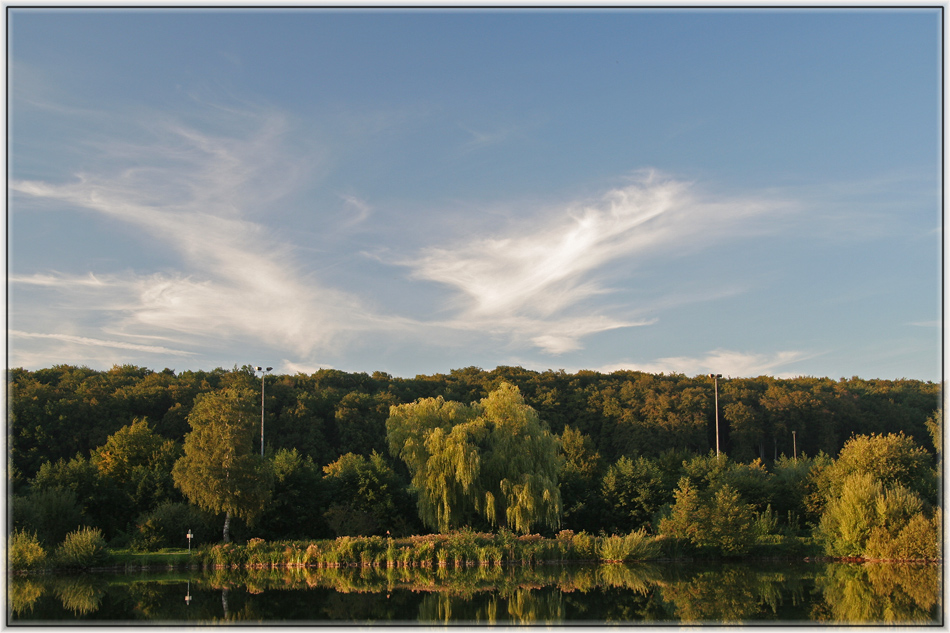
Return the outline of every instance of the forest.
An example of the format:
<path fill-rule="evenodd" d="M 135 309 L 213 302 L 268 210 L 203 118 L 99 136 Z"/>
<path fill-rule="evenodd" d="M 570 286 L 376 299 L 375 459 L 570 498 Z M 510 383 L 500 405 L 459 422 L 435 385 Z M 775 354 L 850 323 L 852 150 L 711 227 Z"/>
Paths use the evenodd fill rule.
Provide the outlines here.
<path fill-rule="evenodd" d="M 310 375 L 257 375 L 252 367 L 179 372 L 121 365 L 106 371 L 63 365 L 32 371 L 8 371 L 8 475 L 14 535 L 27 535 L 49 550 L 83 529 L 94 529 L 110 547 L 149 550 L 183 546 L 185 530 L 192 531 L 194 546 L 228 541 L 395 537 L 468 531 L 566 537 L 577 535 L 660 537 L 665 555 L 745 555 L 766 544 L 819 543 L 828 556 L 927 560 L 940 556 L 940 496 L 942 433 L 941 384 L 923 381 L 763 377 L 718 380 L 719 456 L 716 450 L 716 397 L 713 378 L 622 371 L 611 373 L 468 368 L 410 378 L 322 369 Z"/>

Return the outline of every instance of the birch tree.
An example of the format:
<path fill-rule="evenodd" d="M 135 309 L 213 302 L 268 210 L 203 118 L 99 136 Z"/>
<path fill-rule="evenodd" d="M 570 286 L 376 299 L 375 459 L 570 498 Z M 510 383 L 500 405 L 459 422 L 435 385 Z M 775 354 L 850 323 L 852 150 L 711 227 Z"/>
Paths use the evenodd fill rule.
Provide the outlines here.
<path fill-rule="evenodd" d="M 230 542 L 229 527 L 233 515 L 251 522 L 259 515 L 270 496 L 270 475 L 265 463 L 254 450 L 253 441 L 260 413 L 256 406 L 256 394 L 249 390 L 225 389 L 220 391 L 199 395 L 188 418 L 192 431 L 185 436 L 184 455 L 174 465 L 172 473 L 175 484 L 190 501 L 203 509 L 224 514 L 223 541 Z"/>
<path fill-rule="evenodd" d="M 479 518 L 494 524 L 527 534 L 536 525 L 559 527 L 561 503 L 558 481 L 561 460 L 558 439 L 550 433 L 533 408 L 525 403 L 517 387 L 504 383 L 481 401 L 467 405 L 438 398 L 425 398 L 412 403 L 392 407 L 387 422 L 387 436 L 392 454 L 407 463 L 417 493 L 420 519 L 430 527 L 443 531 L 464 525 Z"/>

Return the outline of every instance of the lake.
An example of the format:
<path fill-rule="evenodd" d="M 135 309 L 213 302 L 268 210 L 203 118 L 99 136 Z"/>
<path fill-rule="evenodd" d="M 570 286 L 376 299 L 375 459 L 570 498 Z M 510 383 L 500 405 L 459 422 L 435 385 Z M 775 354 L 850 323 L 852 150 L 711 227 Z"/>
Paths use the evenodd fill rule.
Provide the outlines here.
<path fill-rule="evenodd" d="M 551 564 L 532 566 L 484 566 L 453 568 L 382 568 L 207 570 L 125 573 L 52 574 L 8 577 L 8 624 L 158 624 L 243 623 L 320 624 L 603 624 L 747 623 L 756 624 L 943 624 L 940 565 L 763 561 L 754 563 Z"/>

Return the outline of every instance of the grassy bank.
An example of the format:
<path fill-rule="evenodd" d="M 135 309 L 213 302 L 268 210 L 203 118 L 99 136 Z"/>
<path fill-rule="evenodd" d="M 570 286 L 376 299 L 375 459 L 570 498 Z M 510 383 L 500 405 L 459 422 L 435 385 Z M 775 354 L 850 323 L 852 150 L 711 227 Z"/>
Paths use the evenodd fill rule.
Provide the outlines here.
<path fill-rule="evenodd" d="M 519 536 L 505 529 L 496 534 L 464 529 L 444 534 L 434 534 L 395 538 L 379 537 L 344 537 L 328 540 L 268 541 L 253 539 L 244 544 L 221 544 L 196 547 L 190 552 L 183 548 L 144 552 L 126 549 L 105 549 L 81 567 L 137 569 L 195 566 L 203 568 L 343 567 L 348 566 L 379 567 L 450 567 L 526 565 L 548 562 L 624 562 L 663 559 L 710 557 L 709 553 L 690 548 L 688 543 L 639 531 L 624 535 L 601 536 L 563 530 L 553 539 L 534 534 Z M 757 544 L 749 553 L 750 558 L 806 557 L 820 555 L 820 550 L 806 539 L 772 537 Z M 21 568 L 13 567 L 13 571 L 61 569 L 55 557 L 42 564 Z"/>

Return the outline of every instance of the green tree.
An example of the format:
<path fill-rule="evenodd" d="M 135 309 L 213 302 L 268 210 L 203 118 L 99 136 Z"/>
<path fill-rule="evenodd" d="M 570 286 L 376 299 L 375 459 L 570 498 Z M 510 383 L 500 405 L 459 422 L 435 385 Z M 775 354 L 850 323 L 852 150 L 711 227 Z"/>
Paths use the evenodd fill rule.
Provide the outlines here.
<path fill-rule="evenodd" d="M 72 459 L 67 461 L 62 459 L 54 463 L 48 462 L 43 465 L 32 481 L 33 491 L 66 490 L 73 492 L 82 509 L 83 522 L 87 525 L 101 528 L 108 539 L 112 538 L 134 518 L 134 512 L 124 503 L 118 502 L 122 497 L 122 493 L 113 480 L 101 476 L 91 460 L 78 454 Z"/>
<path fill-rule="evenodd" d="M 701 539 L 699 545 L 717 549 L 725 555 L 742 555 L 748 552 L 755 541 L 754 523 L 755 517 L 752 505 L 745 503 L 738 491 L 727 483 L 716 491 L 709 504 L 707 529 L 700 531 Z"/>
<path fill-rule="evenodd" d="M 662 475 L 657 465 L 651 460 L 641 457 L 634 461 L 624 456 L 611 466 L 602 480 L 601 491 L 603 512 L 600 518 L 600 527 L 614 533 L 627 533 L 644 527 L 649 528 L 654 514 L 666 503 L 671 500 L 671 495 L 663 486 Z"/>
<path fill-rule="evenodd" d="M 599 529 L 601 512 L 598 485 L 603 475 L 603 461 L 596 450 L 590 437 L 569 426 L 565 426 L 560 438 L 564 457 L 563 467 L 559 475 L 559 484 L 563 506 L 562 525 L 566 528 L 578 531 L 584 530 L 595 532 Z"/>
<path fill-rule="evenodd" d="M 336 536 L 353 535 L 382 535 L 388 533 L 394 536 L 401 536 L 412 532 L 416 522 L 406 519 L 412 510 L 412 500 L 398 476 L 379 453 L 373 451 L 369 457 L 348 453 L 332 463 L 324 467 L 325 479 L 329 488 L 330 505 L 325 515 Z"/>
<path fill-rule="evenodd" d="M 755 541 L 755 515 L 752 506 L 744 502 L 738 491 L 727 483 L 713 491 L 708 491 L 704 494 L 695 488 L 689 478 L 683 477 L 674 495 L 676 501 L 668 516 L 660 520 L 660 533 L 686 542 L 699 550 L 727 556 L 746 554 Z"/>
<path fill-rule="evenodd" d="M 875 434 L 855 436 L 849 439 L 832 465 L 816 474 L 818 487 L 825 500 L 838 499 L 848 477 L 858 474 L 867 474 L 886 487 L 901 485 L 919 494 L 921 498 L 931 504 L 936 503 L 937 491 L 937 479 L 932 456 L 911 438 L 902 433 L 882 435 Z"/>
<path fill-rule="evenodd" d="M 561 505 L 558 478 L 560 461 L 558 441 L 539 419 L 534 409 L 525 403 L 517 387 L 504 383 L 484 399 L 470 406 L 437 398 L 422 399 L 410 404 L 392 407 L 386 424 L 391 452 L 406 463 L 419 496 L 419 517 L 429 526 L 443 531 L 480 520 L 526 533 L 536 524 L 558 527 Z"/>
<path fill-rule="evenodd" d="M 699 492 L 689 477 L 682 477 L 674 493 L 675 502 L 672 507 L 669 516 L 662 518 L 659 525 L 660 534 L 690 543 L 695 543 L 699 541 L 699 533 L 702 527 L 704 508 Z"/>
<path fill-rule="evenodd" d="M 938 457 L 942 457 L 943 439 L 942 410 L 937 410 L 926 422 L 926 426 L 932 442 L 935 448 L 935 451 Z"/>
<path fill-rule="evenodd" d="M 824 544 L 827 553 L 834 556 L 885 558 L 927 558 L 933 556 L 933 544 L 939 531 L 939 513 L 932 508 L 936 500 L 936 475 L 929 453 L 904 434 L 853 436 L 842 450 L 837 460 L 816 474 L 817 486 L 822 495 L 823 504 L 817 535 Z"/>
<path fill-rule="evenodd" d="M 327 499 L 326 485 L 318 468 L 309 455 L 301 455 L 296 448 L 277 450 L 269 461 L 273 479 L 273 488 L 271 498 L 255 527 L 254 533 L 266 539 L 289 539 L 322 538 L 330 535 L 322 515 Z"/>
<path fill-rule="evenodd" d="M 250 390 L 226 389 L 198 396 L 188 419 L 192 431 L 185 436 L 184 455 L 175 463 L 172 473 L 175 484 L 191 502 L 203 509 L 224 514 L 223 542 L 230 542 L 229 528 L 232 515 L 253 522 L 262 511 L 270 496 L 271 488 L 270 471 L 252 447 L 260 412 L 256 407 L 256 393 Z"/>
<path fill-rule="evenodd" d="M 181 454 L 181 447 L 172 440 L 168 440 L 153 432 L 146 419 L 142 418 L 120 429 L 108 438 L 105 444 L 94 451 L 91 460 L 98 470 L 100 477 L 112 480 L 118 488 L 125 493 L 130 510 L 136 513 L 147 512 L 165 501 L 181 499 L 175 489 L 171 474 L 172 467 Z"/>
<path fill-rule="evenodd" d="M 76 529 L 83 523 L 81 507 L 77 500 L 76 495 L 72 490 L 61 488 L 54 488 L 46 490 L 34 489 L 29 494 L 12 498 L 13 523 L 14 529 L 36 534 L 40 543 L 49 548 L 61 543 L 67 534 Z"/>

